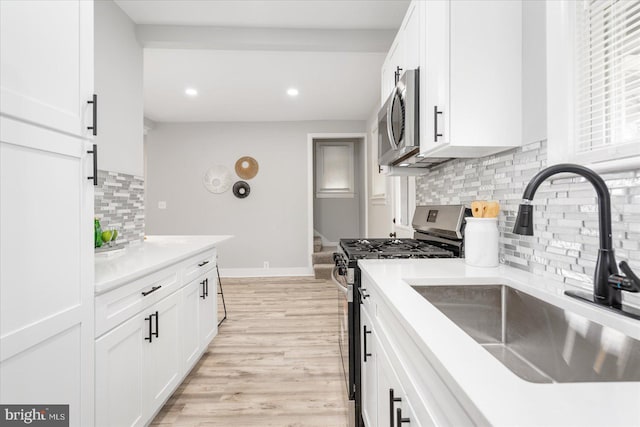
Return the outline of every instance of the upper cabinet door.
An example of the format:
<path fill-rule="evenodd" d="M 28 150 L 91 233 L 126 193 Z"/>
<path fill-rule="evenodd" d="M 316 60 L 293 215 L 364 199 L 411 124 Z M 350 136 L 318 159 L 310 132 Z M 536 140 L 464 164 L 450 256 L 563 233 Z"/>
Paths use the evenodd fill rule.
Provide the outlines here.
<path fill-rule="evenodd" d="M 422 43 L 421 40 L 421 15 L 420 11 L 423 6 L 423 2 L 415 1 L 410 4 L 404 19 L 401 29 L 404 41 L 404 66 L 407 70 L 412 69 L 417 69 L 420 65 L 420 47 Z"/>
<path fill-rule="evenodd" d="M 449 140 L 449 92 L 450 88 L 449 75 L 449 50 L 450 46 L 449 37 L 449 24 L 450 4 L 449 0 L 433 0 L 423 3 L 424 11 L 424 48 L 421 53 L 425 55 L 423 62 L 426 70 L 421 70 L 421 85 L 420 89 L 421 105 L 421 143 L 421 152 L 433 148 Z"/>
<path fill-rule="evenodd" d="M 0 4 L 0 49 L 2 53 L 0 64 L 0 112 L 8 116 L 84 138 L 91 138 L 92 132 L 86 128 L 92 126 L 93 116 L 92 105 L 87 103 L 93 94 L 93 1 L 77 0 L 43 1 L 3 0 Z"/>

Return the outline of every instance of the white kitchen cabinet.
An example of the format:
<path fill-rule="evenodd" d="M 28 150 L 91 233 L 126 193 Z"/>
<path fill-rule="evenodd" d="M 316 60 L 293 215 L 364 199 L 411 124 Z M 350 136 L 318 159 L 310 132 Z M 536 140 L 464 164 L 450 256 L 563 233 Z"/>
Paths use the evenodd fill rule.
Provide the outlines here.
<path fill-rule="evenodd" d="M 377 361 L 376 348 L 376 338 L 373 329 L 373 323 L 369 315 L 365 309 L 361 309 L 361 353 L 362 357 L 361 364 L 361 403 L 362 417 L 367 427 L 373 427 L 378 425 L 377 412 L 378 397 L 377 396 L 377 384 L 376 365 Z"/>
<path fill-rule="evenodd" d="M 204 283 L 200 283 L 203 288 L 199 297 L 199 336 L 200 348 L 204 352 L 209 344 L 217 334 L 218 329 L 217 320 L 217 276 L 215 270 L 211 270 L 204 279 Z"/>
<path fill-rule="evenodd" d="M 420 110 L 420 156 L 428 158 L 481 157 L 522 145 L 522 1 L 469 1 L 431 0 L 422 3 L 425 41 L 421 67 Z"/>
<path fill-rule="evenodd" d="M 100 293 L 95 299 L 96 307 L 96 408 L 95 424 L 99 426 L 135 426 L 148 424 L 196 363 L 217 332 L 217 289 L 214 284 L 216 279 L 216 249 L 210 249 L 175 264 L 161 267 L 142 276 Z"/>
<path fill-rule="evenodd" d="M 184 366 L 188 369 L 192 367 L 206 349 L 218 332 L 217 315 L 217 277 L 215 269 L 195 279 L 182 289 L 182 313 L 181 317 L 182 325 L 182 357 Z"/>
<path fill-rule="evenodd" d="M 93 92 L 93 1 L 48 2 L 1 1 L 0 6 L 0 377 L 0 404 L 69 403 L 70 426 L 91 426 L 94 418 L 94 382 L 93 233 L 93 186 L 88 177 L 92 175 L 92 145 L 84 126 L 85 97 Z"/>
<path fill-rule="evenodd" d="M 151 340 L 147 342 L 143 356 L 144 366 L 146 377 L 144 394 L 147 399 L 147 415 L 151 416 L 161 407 L 181 381 L 183 376 L 183 367 L 180 360 L 180 309 L 181 295 L 176 292 L 146 310 L 149 327 L 148 334 L 152 334 Z"/>
<path fill-rule="evenodd" d="M 145 424 L 146 417 L 144 396 L 145 382 L 146 376 L 144 362 L 145 347 L 152 344 L 145 340 L 149 335 L 148 320 L 144 319 L 149 315 L 145 312 L 138 315 L 127 321 L 97 340 L 95 345 L 96 383 L 96 426 L 139 426 Z"/>
<path fill-rule="evenodd" d="M 436 426 L 429 417 L 425 417 L 419 418 L 410 403 L 408 395 L 396 373 L 392 363 L 383 346 L 379 344 L 377 348 L 377 372 L 378 394 L 378 416 L 379 425 L 385 425 L 387 420 L 389 420 L 389 425 L 393 427 L 398 426 L 398 415 L 400 413 L 401 425 L 414 427 L 431 426 Z"/>
<path fill-rule="evenodd" d="M 414 1 L 409 6 L 402 23 L 383 63 L 381 70 L 381 106 L 383 105 L 391 93 L 396 83 L 396 73 L 399 67 L 399 76 L 408 69 L 415 69 L 419 67 L 421 55 L 420 47 L 423 42 L 420 37 L 420 33 L 422 29 L 420 21 L 422 17 L 420 13 L 422 6 L 422 2 L 418 1 Z"/>
<path fill-rule="evenodd" d="M 181 295 L 178 291 L 147 308 L 140 313 L 100 338 L 96 342 L 96 426 L 127 426 L 144 425 L 175 389 L 183 377 L 183 368 L 180 357 L 180 312 Z"/>
<path fill-rule="evenodd" d="M 92 105 L 88 104 L 93 94 L 93 1 L 78 0 L 58 1 L 38 1 L 4 0 L 1 2 L 0 25 L 0 109 L 3 114 L 31 123 L 36 123 L 51 129 L 82 137 L 89 137 L 92 131 L 86 128 L 93 125 Z"/>
<path fill-rule="evenodd" d="M 183 366 L 188 370 L 196 363 L 200 356 L 200 322 L 199 317 L 200 297 L 202 290 L 202 286 L 199 281 L 195 280 L 185 286 L 181 291 L 182 297 L 182 329 L 183 331 L 181 343 L 181 354 Z"/>
<path fill-rule="evenodd" d="M 375 283 L 363 274 L 362 281 L 363 294 L 367 296 L 361 305 L 361 327 L 373 332 L 367 335 L 367 363 L 361 361 L 362 413 L 366 426 L 431 426 L 446 425 L 465 426 L 474 424 L 452 392 L 443 382 L 428 360 L 416 346 L 413 340 L 402 327 L 398 319 L 399 314 L 393 311 L 381 295 Z M 390 389 L 398 400 L 391 403 Z M 398 408 L 404 422 L 398 423 Z M 361 338 L 361 347 L 364 355 L 364 338 Z"/>

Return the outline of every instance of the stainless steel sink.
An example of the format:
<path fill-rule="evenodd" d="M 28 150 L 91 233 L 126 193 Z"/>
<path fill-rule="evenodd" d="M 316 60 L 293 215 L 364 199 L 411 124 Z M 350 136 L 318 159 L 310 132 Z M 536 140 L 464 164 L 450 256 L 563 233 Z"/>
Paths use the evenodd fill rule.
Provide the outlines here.
<path fill-rule="evenodd" d="M 536 383 L 640 381 L 640 342 L 614 329 L 600 325 L 584 317 L 560 308 L 505 285 L 467 285 L 461 286 L 411 286 L 419 293 L 510 370 L 525 380 Z"/>

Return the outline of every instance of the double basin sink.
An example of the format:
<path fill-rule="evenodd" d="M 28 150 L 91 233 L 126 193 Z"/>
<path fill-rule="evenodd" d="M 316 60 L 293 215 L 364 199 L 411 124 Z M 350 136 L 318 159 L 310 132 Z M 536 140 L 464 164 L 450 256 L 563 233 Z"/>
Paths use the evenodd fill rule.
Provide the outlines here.
<path fill-rule="evenodd" d="M 523 379 L 535 383 L 606 382 L 629 381 L 640 381 L 640 342 L 616 330 L 599 324 L 579 315 L 546 302 L 506 285 L 457 285 L 453 286 L 411 286 L 420 294 L 506 367 Z"/>

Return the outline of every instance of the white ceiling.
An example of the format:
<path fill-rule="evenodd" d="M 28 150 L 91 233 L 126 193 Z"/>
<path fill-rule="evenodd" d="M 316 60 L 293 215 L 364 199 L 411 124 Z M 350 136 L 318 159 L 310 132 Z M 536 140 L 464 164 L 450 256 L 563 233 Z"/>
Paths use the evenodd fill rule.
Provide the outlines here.
<path fill-rule="evenodd" d="M 306 0 L 230 1 L 116 0 L 117 4 L 139 25 L 138 36 L 144 47 L 144 90 L 145 116 L 155 121 L 173 122 L 228 121 L 366 120 L 379 102 L 380 69 L 388 48 L 407 8 L 409 0 L 374 1 L 366 0 Z M 200 94 L 194 98 L 185 97 L 184 90 L 187 86 L 196 88 Z M 296 87 L 300 93 L 296 98 L 289 97 L 285 91 L 290 87 Z M 378 39 L 366 47 L 363 38 Z"/>
<path fill-rule="evenodd" d="M 144 49 L 144 90 L 145 116 L 155 121 L 289 121 L 312 120 L 366 120 L 379 98 L 379 70 L 385 55 L 380 53 L 322 52 L 243 51 Z M 184 89 L 188 86 L 197 88 L 199 96 L 190 99 L 184 95 Z M 299 90 L 299 95 L 294 98 L 287 95 L 286 90 L 292 86 Z"/>
<path fill-rule="evenodd" d="M 221 0 L 117 0 L 115 1 L 136 24 L 197 25 L 235 27 L 325 29 L 397 29 L 409 4 L 409 0 Z"/>

